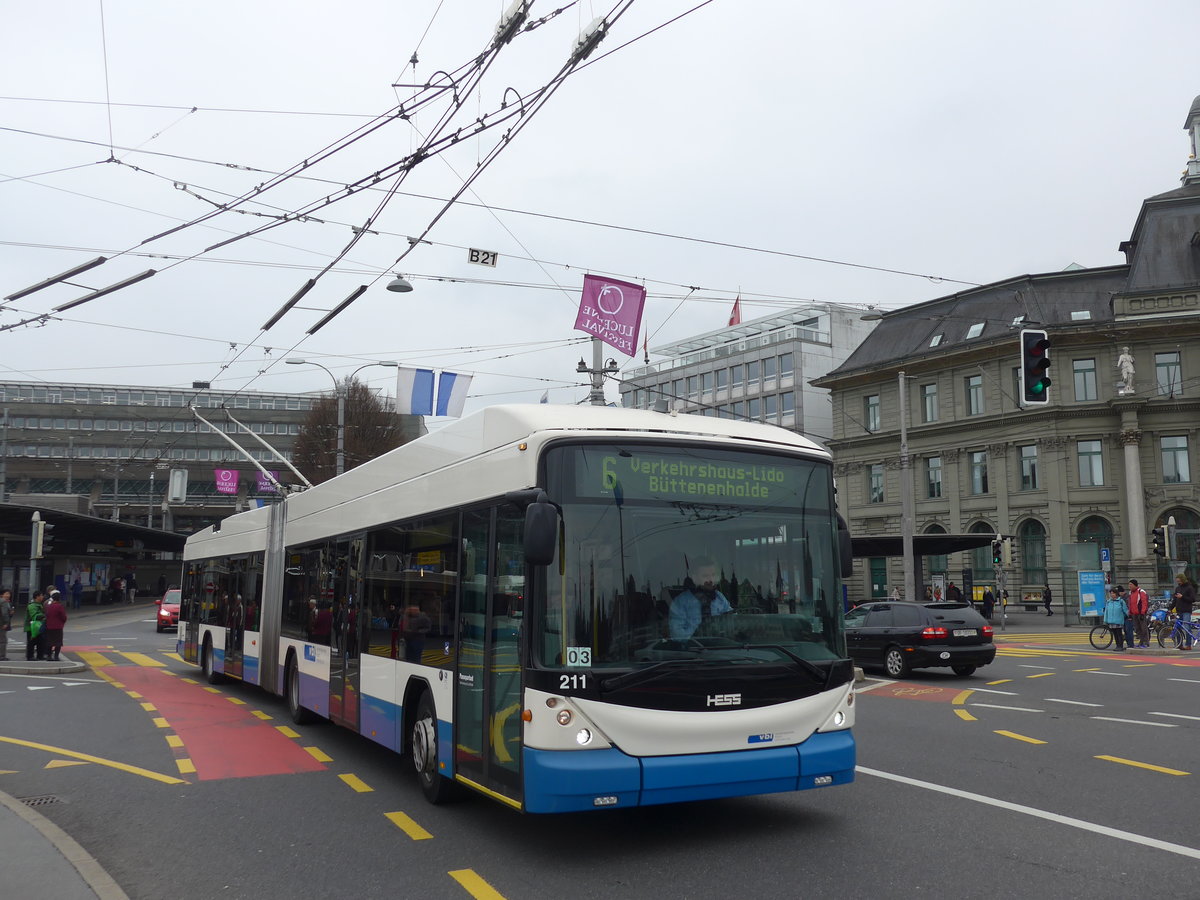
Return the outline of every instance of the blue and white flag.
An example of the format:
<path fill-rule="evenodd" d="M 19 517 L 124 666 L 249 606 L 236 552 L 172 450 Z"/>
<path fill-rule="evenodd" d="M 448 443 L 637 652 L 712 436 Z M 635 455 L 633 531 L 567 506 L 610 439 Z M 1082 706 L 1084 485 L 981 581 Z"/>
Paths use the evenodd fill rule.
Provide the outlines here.
<path fill-rule="evenodd" d="M 439 416 L 446 416 L 457 417 L 462 415 L 467 395 L 473 376 L 465 374 L 443 371 L 439 377 L 437 405 L 435 414 Z"/>
<path fill-rule="evenodd" d="M 396 410 L 399 415 L 432 415 L 434 410 L 434 373 L 432 369 L 426 369 L 399 367 L 397 377 Z"/>

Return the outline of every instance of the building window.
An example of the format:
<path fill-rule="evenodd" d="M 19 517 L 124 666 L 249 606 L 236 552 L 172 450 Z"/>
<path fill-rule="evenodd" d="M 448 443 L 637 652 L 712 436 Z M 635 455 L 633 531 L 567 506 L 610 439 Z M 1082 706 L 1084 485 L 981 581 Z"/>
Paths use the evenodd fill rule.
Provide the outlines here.
<path fill-rule="evenodd" d="M 740 365 L 731 366 L 731 382 L 733 387 L 740 387 L 743 383 L 744 366 Z"/>
<path fill-rule="evenodd" d="M 964 381 L 966 406 L 966 414 L 970 416 L 981 415 L 984 410 L 983 404 L 984 400 L 983 395 L 982 375 L 967 376 Z"/>
<path fill-rule="evenodd" d="M 698 397 L 698 379 L 696 375 L 686 376 L 686 384 L 687 398 L 694 400 Z"/>
<path fill-rule="evenodd" d="M 988 468 L 986 451 L 972 451 L 970 455 L 971 481 L 971 494 L 978 495 L 988 493 Z"/>
<path fill-rule="evenodd" d="M 1020 463 L 1020 490 L 1039 490 L 1037 445 L 1023 445 L 1019 447 Z"/>
<path fill-rule="evenodd" d="M 702 394 L 710 394 L 713 389 L 713 372 L 705 372 L 700 375 L 700 387 Z"/>
<path fill-rule="evenodd" d="M 884 469 L 882 464 L 874 464 L 868 467 L 868 503 L 884 503 Z"/>
<path fill-rule="evenodd" d="M 981 322 L 977 323 L 973 323 L 968 329 L 965 336 L 966 339 L 970 339 L 978 337 L 981 335 L 984 329 L 984 323 Z"/>
<path fill-rule="evenodd" d="M 1077 449 L 1079 468 L 1079 482 L 1081 486 L 1099 486 L 1104 484 L 1103 473 L 1101 440 L 1089 440 L 1077 442 Z"/>
<path fill-rule="evenodd" d="M 780 400 L 781 412 L 786 415 L 794 413 L 794 392 L 788 391 L 780 394 Z"/>
<path fill-rule="evenodd" d="M 777 418 L 779 402 L 779 395 L 771 394 L 763 397 L 763 403 L 764 415 L 767 421 L 773 421 Z"/>
<path fill-rule="evenodd" d="M 926 472 L 927 498 L 932 499 L 937 499 L 942 497 L 942 461 L 940 457 L 930 457 L 926 459 Z"/>
<path fill-rule="evenodd" d="M 759 420 L 761 417 L 761 398 L 756 397 L 748 400 L 748 417 L 752 420 Z"/>
<path fill-rule="evenodd" d="M 715 373 L 716 379 L 716 388 L 719 390 L 724 390 L 728 385 L 728 370 L 722 368 L 717 370 Z"/>
<path fill-rule="evenodd" d="M 1028 585 L 1046 585 L 1046 533 L 1044 527 L 1035 520 L 1029 520 L 1020 527 L 1018 534 L 1024 583 Z"/>
<path fill-rule="evenodd" d="M 1155 353 L 1155 366 L 1158 395 L 1174 397 L 1182 394 L 1182 375 L 1180 359 L 1180 352 Z"/>
<path fill-rule="evenodd" d="M 920 389 L 921 393 L 922 410 L 923 422 L 927 423 L 936 422 L 938 419 L 938 400 L 937 383 L 922 385 Z"/>
<path fill-rule="evenodd" d="M 1161 445 L 1163 476 L 1163 483 L 1190 483 L 1190 471 L 1188 449 L 1188 440 L 1186 436 L 1172 436 L 1161 438 Z"/>
<path fill-rule="evenodd" d="M 793 375 L 793 353 L 784 353 L 779 356 L 779 375 L 782 377 L 788 377 Z"/>
<path fill-rule="evenodd" d="M 777 360 L 774 356 L 762 359 L 763 375 L 764 379 L 772 379 L 776 377 L 776 372 Z"/>
<path fill-rule="evenodd" d="M 753 392 L 759 389 L 761 366 L 759 361 L 750 361 L 745 364 L 747 390 Z"/>
<path fill-rule="evenodd" d="M 869 395 L 864 398 L 864 419 L 865 427 L 868 432 L 875 432 L 880 430 L 880 397 L 877 393 L 873 395 Z"/>
<path fill-rule="evenodd" d="M 1095 359 L 1075 359 L 1073 363 L 1075 402 L 1094 401 L 1098 399 L 1096 368 Z"/>
<path fill-rule="evenodd" d="M 933 336 L 930 341 L 929 346 L 931 347 L 935 347 L 941 344 L 944 337 L 944 333 L 938 333 Z"/>

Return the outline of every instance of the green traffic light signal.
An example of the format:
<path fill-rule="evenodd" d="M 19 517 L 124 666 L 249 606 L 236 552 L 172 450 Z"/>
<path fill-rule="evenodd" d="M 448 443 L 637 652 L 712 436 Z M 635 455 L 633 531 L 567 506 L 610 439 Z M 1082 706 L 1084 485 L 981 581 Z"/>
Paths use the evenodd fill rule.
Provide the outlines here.
<path fill-rule="evenodd" d="M 1049 402 L 1048 391 L 1051 381 L 1047 373 L 1050 366 L 1049 348 L 1050 342 L 1046 331 L 1035 329 L 1023 329 L 1020 334 L 1021 352 L 1021 362 L 1020 377 L 1022 405 L 1043 405 Z"/>

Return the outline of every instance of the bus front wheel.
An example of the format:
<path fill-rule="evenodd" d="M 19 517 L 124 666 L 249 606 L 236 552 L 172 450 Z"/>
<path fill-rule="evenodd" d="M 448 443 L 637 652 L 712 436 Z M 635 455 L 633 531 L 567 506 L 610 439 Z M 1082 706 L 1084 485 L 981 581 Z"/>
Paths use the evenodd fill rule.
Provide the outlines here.
<path fill-rule="evenodd" d="M 298 667 L 294 656 L 288 658 L 286 669 L 286 691 L 287 703 L 290 715 L 295 724 L 305 724 L 311 721 L 313 717 L 312 712 L 301 705 Z"/>
<path fill-rule="evenodd" d="M 202 672 L 206 681 L 212 685 L 220 683 L 222 679 L 220 674 L 215 671 L 212 644 L 210 639 L 206 639 L 202 649 L 201 662 Z"/>
<path fill-rule="evenodd" d="M 435 805 L 453 800 L 456 792 L 454 782 L 439 773 L 438 758 L 438 725 L 434 702 L 429 692 L 421 694 L 411 731 L 411 750 L 414 767 L 418 781 L 427 800 Z"/>

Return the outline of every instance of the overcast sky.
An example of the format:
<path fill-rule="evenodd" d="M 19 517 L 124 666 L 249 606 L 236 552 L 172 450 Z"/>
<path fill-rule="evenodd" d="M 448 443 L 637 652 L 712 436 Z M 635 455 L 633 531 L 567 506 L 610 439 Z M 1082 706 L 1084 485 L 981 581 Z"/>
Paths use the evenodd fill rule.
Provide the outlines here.
<path fill-rule="evenodd" d="M 138 0 L 43 0 L 6 4 L 0 50 L 0 297 L 102 254 L 111 260 L 74 280 L 3 305 L 0 326 L 7 327 L 153 267 L 156 276 L 33 325 L 0 331 L 0 379 L 187 387 L 199 379 L 228 390 L 324 390 L 331 381 L 321 370 L 281 364 L 288 355 L 318 360 L 340 376 L 377 359 L 475 373 L 467 412 L 497 402 L 576 402 L 587 396 L 575 363 L 591 352 L 573 326 L 584 272 L 645 282 L 650 292 L 643 324 L 651 347 L 723 326 L 740 291 L 746 320 L 807 299 L 894 307 L 950 293 L 963 285 L 1066 267 L 1114 265 L 1144 197 L 1176 188 L 1189 151 L 1183 120 L 1200 87 L 1195 48 L 1200 4 L 1180 2 L 808 3 L 783 0 L 636 0 L 586 62 L 524 116 L 472 137 L 473 127 L 558 76 L 580 31 L 618 1 L 581 2 L 484 58 L 507 0 L 343 0 L 342 4 L 215 0 L 199 5 Z M 429 134 L 462 128 L 458 142 L 415 165 L 389 198 L 394 178 L 313 212 L 310 220 L 280 222 L 279 215 L 303 209 L 410 155 Z M 350 134 L 458 71 L 460 108 L 445 128 L 455 91 L 315 162 Z M 385 200 L 369 231 L 271 330 L 260 329 L 302 284 L 336 257 Z M 307 159 L 305 171 L 241 205 L 154 241 L 146 240 L 209 213 Z M 493 151 L 506 128 L 517 131 L 463 197 L 397 265 L 450 197 Z M 363 283 L 369 290 L 313 337 L 304 332 Z M 385 291 L 390 271 L 404 272 L 416 289 L 407 295 Z M 359 377 L 391 392 L 394 372 L 368 367 Z M 498 252 L 495 269 L 468 263 L 468 247 Z M 536 1 L 532 18 L 550 14 L 567 0 Z M 273 228 L 204 253 L 213 244 L 271 224 Z M 488 65 L 477 85 L 465 81 L 481 56 Z M 605 348 L 623 367 L 641 364 Z"/>

